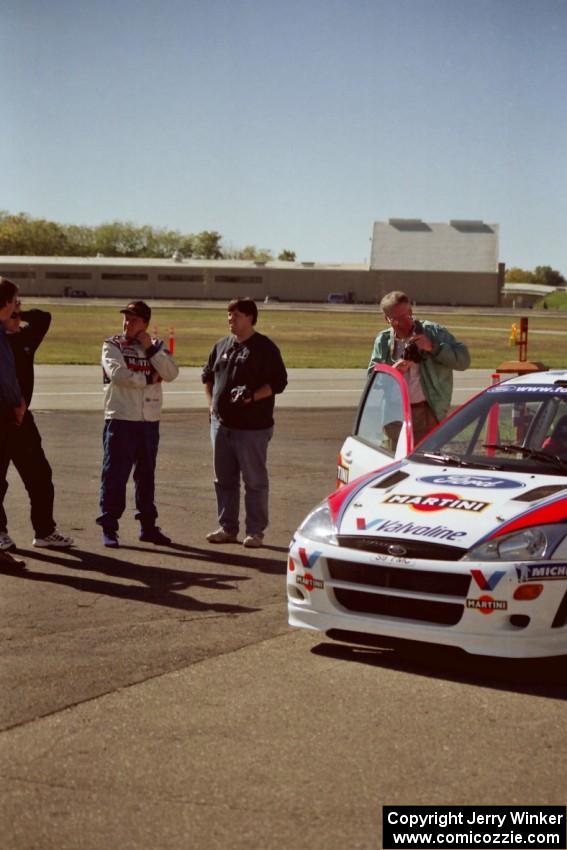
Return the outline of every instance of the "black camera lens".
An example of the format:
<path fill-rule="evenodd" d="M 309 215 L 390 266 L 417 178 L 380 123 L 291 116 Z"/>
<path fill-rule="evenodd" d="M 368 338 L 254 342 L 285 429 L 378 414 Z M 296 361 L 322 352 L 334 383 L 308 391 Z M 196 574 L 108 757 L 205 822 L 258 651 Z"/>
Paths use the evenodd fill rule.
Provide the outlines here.
<path fill-rule="evenodd" d="M 408 360 L 416 363 L 420 363 L 422 359 L 421 353 L 416 343 L 414 342 L 409 342 L 405 347 L 402 356 L 404 360 Z"/>
<path fill-rule="evenodd" d="M 422 362 L 423 358 L 422 353 L 414 340 L 406 344 L 403 353 L 402 358 L 416 363 Z M 412 335 L 423 334 L 423 326 L 419 320 L 415 320 L 412 331 Z"/>

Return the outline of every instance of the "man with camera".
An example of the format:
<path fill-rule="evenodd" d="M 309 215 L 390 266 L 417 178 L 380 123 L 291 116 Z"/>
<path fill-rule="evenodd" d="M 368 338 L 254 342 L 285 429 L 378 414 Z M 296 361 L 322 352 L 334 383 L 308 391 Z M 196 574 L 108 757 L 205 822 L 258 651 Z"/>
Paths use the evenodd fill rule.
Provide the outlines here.
<path fill-rule="evenodd" d="M 258 312 L 256 304 L 250 297 L 232 299 L 228 306 L 228 323 L 231 334 L 221 339 L 215 344 L 203 369 L 202 378 L 209 405 L 219 528 L 207 535 L 208 542 L 217 544 L 236 543 L 239 529 L 240 475 L 244 481 L 245 495 L 245 534 L 243 545 L 249 548 L 261 548 L 268 521 L 268 497 L 267 448 L 273 432 L 274 396 L 286 389 L 287 373 L 278 347 L 266 336 L 255 330 Z"/>
<path fill-rule="evenodd" d="M 412 305 L 408 295 L 400 291 L 391 291 L 382 298 L 380 306 L 390 327 L 376 336 L 368 371 L 378 362 L 391 365 L 403 374 L 407 383 L 411 407 L 414 442 L 418 442 L 445 417 L 450 407 L 453 387 L 453 370 L 465 371 L 470 365 L 470 356 L 466 345 L 458 341 L 444 326 L 428 321 L 421 322 L 413 318 Z"/>

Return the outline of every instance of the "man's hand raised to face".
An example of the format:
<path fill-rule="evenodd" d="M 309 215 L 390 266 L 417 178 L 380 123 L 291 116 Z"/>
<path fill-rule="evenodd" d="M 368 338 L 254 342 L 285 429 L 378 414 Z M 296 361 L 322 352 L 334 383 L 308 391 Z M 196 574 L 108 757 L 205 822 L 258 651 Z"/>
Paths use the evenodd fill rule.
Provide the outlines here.
<path fill-rule="evenodd" d="M 137 341 L 146 349 L 150 348 L 152 344 L 151 337 L 145 329 L 138 332 L 136 336 Z"/>

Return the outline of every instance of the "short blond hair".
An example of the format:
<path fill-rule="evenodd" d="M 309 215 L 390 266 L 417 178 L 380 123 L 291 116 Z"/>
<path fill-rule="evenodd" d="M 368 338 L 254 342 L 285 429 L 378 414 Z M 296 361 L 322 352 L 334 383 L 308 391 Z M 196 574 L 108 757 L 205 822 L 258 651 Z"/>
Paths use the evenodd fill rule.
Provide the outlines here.
<path fill-rule="evenodd" d="M 411 306 L 411 299 L 404 291 L 391 291 L 383 296 L 379 305 L 382 311 L 387 315 L 397 305 L 406 303 Z"/>

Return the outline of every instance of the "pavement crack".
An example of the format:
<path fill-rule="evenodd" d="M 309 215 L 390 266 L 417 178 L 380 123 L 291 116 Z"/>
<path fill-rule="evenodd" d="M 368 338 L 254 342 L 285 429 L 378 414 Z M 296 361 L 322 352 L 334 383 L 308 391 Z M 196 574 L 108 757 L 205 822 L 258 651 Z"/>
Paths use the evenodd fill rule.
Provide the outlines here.
<path fill-rule="evenodd" d="M 97 603 L 101 600 L 105 598 L 105 594 L 97 594 L 90 602 L 82 601 L 77 601 L 77 608 L 84 608 L 89 609 L 94 608 Z"/>
<path fill-rule="evenodd" d="M 242 642 L 223 651 L 197 658 L 190 662 L 185 661 L 178 665 L 147 676 L 101 692 L 89 697 L 70 702 L 66 705 L 62 706 L 29 719 L 6 726 L 0 730 L 0 737 L 8 732 L 26 727 L 51 717 L 55 717 L 65 712 L 96 701 L 114 694 L 134 688 L 170 675 L 216 659 L 236 653 L 244 649 L 284 637 L 289 633 L 286 625 L 281 631 L 276 631 L 272 634 L 243 640 Z M 206 619 L 217 619 L 226 620 L 226 614 L 218 615 L 212 614 L 206 616 Z M 202 622 L 202 616 L 191 619 Z M 243 615 L 233 614 L 233 617 L 238 618 Z"/>

